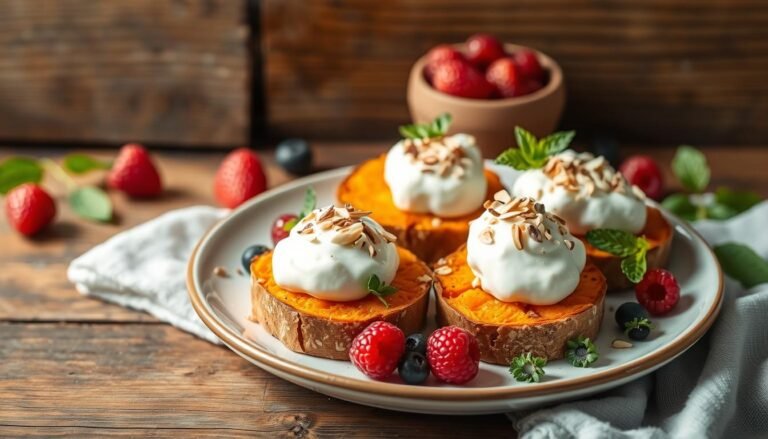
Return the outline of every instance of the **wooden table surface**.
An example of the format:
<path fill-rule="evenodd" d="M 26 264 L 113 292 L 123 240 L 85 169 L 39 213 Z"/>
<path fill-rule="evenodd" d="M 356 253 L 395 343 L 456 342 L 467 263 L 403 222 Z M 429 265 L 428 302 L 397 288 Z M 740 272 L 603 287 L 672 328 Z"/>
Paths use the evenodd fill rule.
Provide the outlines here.
<path fill-rule="evenodd" d="M 212 202 L 212 178 L 222 153 L 169 152 L 156 154 L 168 190 L 162 198 L 149 201 L 128 200 L 118 193 L 111 194 L 119 217 L 114 224 L 91 223 L 75 218 L 62 202 L 57 222 L 39 237 L 24 240 L 0 220 L 0 360 L 0 436 L 37 435 L 115 435 L 254 436 L 422 436 L 513 436 L 512 424 L 502 415 L 463 417 L 431 416 L 399 413 L 356 405 L 309 391 L 268 374 L 220 346 L 214 346 L 143 314 L 79 295 L 64 274 L 70 260 L 118 232 L 152 218 L 169 209 Z M 713 183 L 753 189 L 768 197 L 768 147 L 720 147 L 706 150 L 713 170 Z M 354 163 L 385 150 L 385 144 L 328 144 L 316 148 L 318 170 Z M 0 149 L 0 160 L 12 154 L 57 157 L 60 153 L 37 149 L 5 149 Z M 290 177 L 274 166 L 270 155 L 266 153 L 271 186 L 287 181 Z M 648 150 L 650 154 L 667 163 L 673 150 Z"/>

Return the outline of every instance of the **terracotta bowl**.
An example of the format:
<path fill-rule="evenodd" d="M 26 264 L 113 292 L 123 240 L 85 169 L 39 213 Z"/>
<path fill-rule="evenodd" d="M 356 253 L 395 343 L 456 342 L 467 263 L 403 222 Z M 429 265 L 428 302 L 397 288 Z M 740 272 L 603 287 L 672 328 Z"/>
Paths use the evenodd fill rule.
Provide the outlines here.
<path fill-rule="evenodd" d="M 519 97 L 487 100 L 460 98 L 443 93 L 433 88 L 425 79 L 423 73 L 426 62 L 426 55 L 418 59 L 411 69 L 407 92 L 408 105 L 414 123 L 428 123 L 441 113 L 448 112 L 454 117 L 449 133 L 463 132 L 474 135 L 486 158 L 493 158 L 503 150 L 515 146 L 514 135 L 514 127 L 519 125 L 539 137 L 552 133 L 557 126 L 565 104 L 565 90 L 562 71 L 558 64 L 550 57 L 538 51 L 519 45 L 505 44 L 506 51 L 510 53 L 523 49 L 533 50 L 537 55 L 542 66 L 549 75 L 549 80 L 545 86 L 533 93 Z M 464 50 L 464 44 L 456 44 L 460 50 Z"/>

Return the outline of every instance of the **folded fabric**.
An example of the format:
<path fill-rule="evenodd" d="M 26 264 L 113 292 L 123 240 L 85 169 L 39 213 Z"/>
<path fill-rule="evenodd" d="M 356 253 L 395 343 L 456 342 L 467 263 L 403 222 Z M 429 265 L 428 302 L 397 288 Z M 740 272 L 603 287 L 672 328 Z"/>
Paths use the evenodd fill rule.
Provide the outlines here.
<path fill-rule="evenodd" d="M 159 319 L 213 343 L 219 343 L 218 339 L 199 319 L 189 302 L 185 280 L 187 262 L 193 248 L 206 231 L 226 214 L 227 210 L 204 206 L 195 206 L 172 211 L 131 229 L 118 234 L 72 261 L 68 269 L 68 278 L 82 294 L 91 296 L 129 308 L 149 313 Z"/>
<path fill-rule="evenodd" d="M 726 279 L 724 301 L 720 316 L 706 336 L 685 353 L 653 374 L 589 399 L 564 404 L 532 412 L 510 413 L 510 417 L 521 438 L 531 439 L 580 438 L 715 438 L 719 437 L 744 438 L 768 438 L 768 326 L 765 319 L 768 314 L 768 283 L 745 289 L 731 279 Z M 748 245 L 764 258 L 768 258 L 768 234 L 764 231 L 768 222 L 768 202 L 764 202 L 738 217 L 723 222 L 701 221 L 694 226 L 711 245 L 732 241 Z"/>

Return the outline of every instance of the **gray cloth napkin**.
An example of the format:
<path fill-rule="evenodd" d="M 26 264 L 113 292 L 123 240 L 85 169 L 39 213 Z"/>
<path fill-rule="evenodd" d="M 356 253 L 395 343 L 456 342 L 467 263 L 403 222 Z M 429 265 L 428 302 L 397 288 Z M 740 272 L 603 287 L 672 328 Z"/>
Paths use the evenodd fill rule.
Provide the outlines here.
<path fill-rule="evenodd" d="M 653 374 L 592 398 L 560 405 L 536 411 L 509 414 L 521 438 L 530 439 L 580 438 L 719 438 L 768 438 L 768 283 L 745 289 L 733 280 L 726 279 L 724 302 L 720 315 L 708 334 L 688 351 Z M 741 215 L 725 222 L 701 221 L 694 226 L 711 245 L 731 241 L 740 242 L 752 247 L 761 257 L 768 258 L 768 202 L 764 202 Z"/>

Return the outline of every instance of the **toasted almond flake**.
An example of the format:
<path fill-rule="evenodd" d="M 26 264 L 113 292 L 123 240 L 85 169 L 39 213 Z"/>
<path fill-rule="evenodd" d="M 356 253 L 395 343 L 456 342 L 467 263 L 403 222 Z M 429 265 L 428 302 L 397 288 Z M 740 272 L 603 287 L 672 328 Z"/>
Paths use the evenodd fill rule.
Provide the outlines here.
<path fill-rule="evenodd" d="M 480 242 L 488 245 L 492 245 L 494 242 L 494 233 L 493 229 L 489 228 L 484 228 L 480 234 L 479 238 Z"/>
<path fill-rule="evenodd" d="M 558 231 L 562 236 L 566 236 L 568 234 L 568 230 L 564 227 L 562 225 L 558 224 Z"/>
<path fill-rule="evenodd" d="M 538 213 L 544 213 L 546 212 L 545 207 L 542 203 L 535 203 L 534 206 L 534 210 Z"/>
<path fill-rule="evenodd" d="M 490 217 L 487 222 L 491 225 L 497 224 L 500 221 L 495 217 Z"/>
<path fill-rule="evenodd" d="M 471 159 L 467 157 L 464 157 L 459 160 L 459 161 L 462 166 L 467 167 L 471 167 L 473 163 L 472 159 Z"/>
<path fill-rule="evenodd" d="M 472 280 L 471 286 L 472 285 L 473 288 L 480 288 L 481 286 L 481 282 L 480 278 L 476 277 Z"/>
<path fill-rule="evenodd" d="M 529 224 L 527 229 L 528 233 L 529 236 L 533 239 L 538 242 L 542 242 L 542 236 L 538 229 L 538 228 L 531 224 Z"/>
<path fill-rule="evenodd" d="M 497 191 L 494 195 L 494 200 L 498 201 L 502 203 L 509 203 L 512 199 L 511 195 L 505 190 L 504 189 Z"/>
<path fill-rule="evenodd" d="M 426 156 L 421 159 L 424 164 L 430 165 L 434 165 L 438 163 L 438 159 L 436 156 L 430 155 L 431 156 Z"/>
<path fill-rule="evenodd" d="M 555 214 L 551 214 L 551 217 L 557 222 L 562 225 L 565 225 L 565 220 L 564 220 L 559 216 Z"/>
<path fill-rule="evenodd" d="M 420 282 L 430 282 L 432 281 L 432 277 L 427 274 L 423 274 L 416 278 Z"/>
<path fill-rule="evenodd" d="M 318 223 L 318 228 L 323 231 L 327 231 L 331 229 L 333 225 L 332 224 L 332 223 L 328 221 L 326 221 Z"/>
<path fill-rule="evenodd" d="M 443 266 L 436 268 L 434 271 L 435 274 L 442 275 L 448 275 L 452 273 L 453 271 L 451 267 L 447 266 Z"/>
<path fill-rule="evenodd" d="M 433 217 L 431 220 L 431 223 L 432 227 L 437 228 L 441 226 L 442 222 L 442 220 L 441 219 L 437 217 Z"/>
<path fill-rule="evenodd" d="M 530 309 L 526 311 L 526 315 L 530 318 L 535 319 L 542 317 L 534 310 Z"/>
<path fill-rule="evenodd" d="M 633 344 L 627 341 L 619 339 L 614 339 L 612 342 L 611 346 L 615 349 L 623 349 L 632 348 Z"/>
<path fill-rule="evenodd" d="M 510 211 L 502 213 L 498 217 L 499 219 L 504 220 L 515 217 L 521 215 L 522 212 L 518 211 Z"/>
<path fill-rule="evenodd" d="M 515 247 L 519 250 L 523 250 L 524 247 L 522 241 L 522 233 L 520 225 L 516 224 L 513 224 L 512 234 Z"/>
<path fill-rule="evenodd" d="M 221 266 L 217 266 L 213 269 L 213 273 L 215 276 L 222 277 L 229 277 L 228 271 L 223 267 Z"/>
<path fill-rule="evenodd" d="M 644 192 L 637 186 L 632 184 L 631 188 L 632 192 L 635 196 L 641 200 L 645 200 L 646 196 Z"/>
<path fill-rule="evenodd" d="M 569 249 L 567 250 L 573 250 L 575 246 L 575 245 L 574 241 L 567 239 L 565 239 L 564 242 L 565 246 Z"/>

